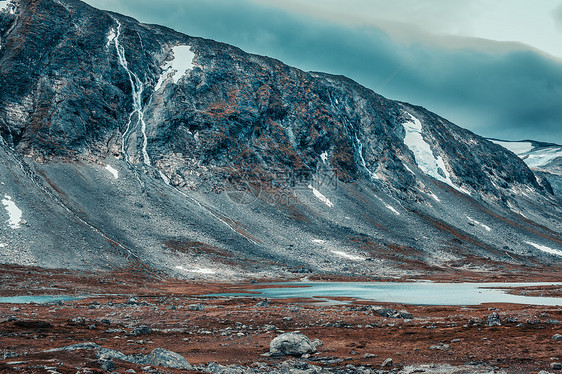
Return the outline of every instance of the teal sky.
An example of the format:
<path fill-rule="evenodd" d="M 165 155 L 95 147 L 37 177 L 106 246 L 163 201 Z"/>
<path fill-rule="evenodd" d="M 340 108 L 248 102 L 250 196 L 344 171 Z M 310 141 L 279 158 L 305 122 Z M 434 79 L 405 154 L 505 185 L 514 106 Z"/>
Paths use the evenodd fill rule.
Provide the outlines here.
<path fill-rule="evenodd" d="M 339 0 L 134 0 L 86 0 L 90 5 L 129 15 L 143 22 L 161 24 L 190 35 L 209 38 L 235 45 L 249 52 L 271 56 L 298 68 L 345 75 L 387 97 L 423 106 L 480 135 L 512 140 L 533 139 L 562 144 L 562 0 L 467 0 L 461 1 L 439 0 Z"/>

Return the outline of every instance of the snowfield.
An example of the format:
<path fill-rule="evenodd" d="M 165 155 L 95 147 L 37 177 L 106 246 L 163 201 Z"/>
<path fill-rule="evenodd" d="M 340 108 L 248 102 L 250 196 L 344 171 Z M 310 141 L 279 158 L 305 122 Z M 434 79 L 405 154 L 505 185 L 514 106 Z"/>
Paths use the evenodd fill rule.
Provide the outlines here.
<path fill-rule="evenodd" d="M 532 168 L 539 168 L 548 164 L 558 158 L 562 158 L 562 147 L 554 145 L 545 147 L 535 147 L 531 142 L 503 141 L 489 139 L 494 143 L 499 145 L 511 151 L 524 160 L 527 165 Z"/>
<path fill-rule="evenodd" d="M 469 192 L 455 185 L 451 180 L 450 175 L 445 166 L 444 159 L 440 156 L 435 157 L 430 145 L 424 139 L 422 133 L 423 133 L 421 121 L 409 113 L 406 113 L 410 116 L 411 120 L 402 124 L 406 133 L 404 140 L 405 145 L 411 150 L 414 155 L 415 160 L 418 167 L 421 171 L 430 176 L 445 183 L 458 190 L 469 195 Z"/>
<path fill-rule="evenodd" d="M 185 75 L 188 70 L 192 70 L 195 66 L 193 62 L 195 55 L 191 50 L 191 47 L 186 45 L 181 45 L 172 48 L 172 59 L 163 67 L 163 71 L 154 89 L 157 92 L 170 77 L 175 84 Z"/>
<path fill-rule="evenodd" d="M 109 171 L 109 172 L 113 175 L 114 179 L 118 179 L 119 177 L 118 171 L 109 165 L 106 165 L 105 170 Z"/>
<path fill-rule="evenodd" d="M 192 273 L 205 274 L 212 275 L 217 273 L 214 270 L 205 268 L 196 268 L 190 269 L 180 266 L 176 266 L 176 269 L 187 272 Z"/>
<path fill-rule="evenodd" d="M 18 208 L 9 195 L 5 195 L 5 199 L 2 199 L 2 203 L 4 206 L 9 216 L 8 223 L 12 229 L 18 229 L 21 227 L 22 217 L 22 210 Z"/>
<path fill-rule="evenodd" d="M 14 14 L 14 9 L 9 5 L 13 2 L 10 0 L 1 0 L 0 3 L 0 12 L 7 11 L 12 14 Z"/>
<path fill-rule="evenodd" d="M 318 198 L 318 199 L 329 207 L 332 208 L 334 207 L 334 204 L 325 196 L 311 185 L 309 185 L 308 188 L 311 189 L 316 198 Z"/>

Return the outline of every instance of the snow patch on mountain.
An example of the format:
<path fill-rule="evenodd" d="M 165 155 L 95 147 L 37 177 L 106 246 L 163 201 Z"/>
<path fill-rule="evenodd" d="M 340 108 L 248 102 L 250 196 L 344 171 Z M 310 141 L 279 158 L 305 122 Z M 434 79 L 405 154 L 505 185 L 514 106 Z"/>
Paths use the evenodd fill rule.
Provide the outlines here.
<path fill-rule="evenodd" d="M 162 180 L 168 185 L 170 185 L 170 180 L 163 172 L 159 170 L 158 172 Z"/>
<path fill-rule="evenodd" d="M 474 219 L 469 216 L 466 216 L 469 222 L 471 222 L 473 224 L 483 227 L 486 231 L 490 232 L 493 230 L 490 227 Z"/>
<path fill-rule="evenodd" d="M 193 59 L 195 58 L 195 54 L 191 50 L 191 46 L 183 45 L 172 47 L 172 60 L 168 61 L 163 68 L 163 71 L 154 89 L 157 92 L 170 77 L 175 84 L 185 75 L 188 70 L 194 69 Z"/>
<path fill-rule="evenodd" d="M 548 164 L 558 158 L 562 158 L 562 147 L 550 147 L 552 148 L 541 149 L 530 153 L 525 156 L 527 157 L 522 157 L 529 167 L 539 167 L 544 166 Z"/>
<path fill-rule="evenodd" d="M 469 194 L 468 191 L 454 184 L 451 179 L 450 175 L 445 166 L 444 159 L 440 156 L 435 157 L 430 145 L 425 141 L 422 134 L 423 133 L 421 121 L 409 113 L 406 113 L 410 116 L 411 120 L 402 124 L 406 133 L 404 140 L 404 142 L 414 155 L 415 160 L 417 165 L 421 171 L 430 176 L 447 184 L 463 193 Z"/>
<path fill-rule="evenodd" d="M 526 243 L 534 247 L 535 248 L 550 254 L 561 256 L 562 256 L 562 250 L 553 249 L 549 247 L 535 243 L 530 241 L 526 241 Z"/>
<path fill-rule="evenodd" d="M 191 273 L 204 274 L 211 275 L 216 274 L 216 271 L 206 268 L 186 268 L 182 266 L 176 266 L 175 268 L 179 270 Z"/>
<path fill-rule="evenodd" d="M 14 14 L 15 12 L 14 5 L 12 0 L 1 0 L 0 3 L 0 12 L 8 11 L 10 14 Z"/>
<path fill-rule="evenodd" d="M 4 199 L 1 201 L 5 208 L 9 216 L 8 223 L 12 229 L 18 229 L 21 227 L 22 217 L 23 211 L 16 206 L 12 199 L 9 195 L 5 195 Z"/>
<path fill-rule="evenodd" d="M 109 165 L 106 165 L 105 170 L 109 171 L 109 172 L 113 175 L 114 179 L 118 179 L 119 177 L 118 171 Z"/>
<path fill-rule="evenodd" d="M 117 31 L 113 28 L 112 27 L 108 33 L 107 37 L 106 48 L 108 48 L 114 41 L 117 35 L 116 32 Z"/>
<path fill-rule="evenodd" d="M 363 261 L 366 259 L 363 257 L 354 255 L 341 251 L 336 250 L 332 250 L 331 252 L 336 255 L 340 257 L 345 258 L 350 260 L 359 261 Z"/>
<path fill-rule="evenodd" d="M 401 214 L 395 209 L 395 208 L 384 201 L 384 200 L 377 196 L 377 199 L 383 203 L 387 209 L 393 212 L 394 214 L 399 215 Z"/>
<path fill-rule="evenodd" d="M 530 142 L 510 142 L 508 141 L 490 140 L 494 143 L 500 145 L 505 148 L 509 150 L 517 155 L 520 155 L 529 152 L 534 148 L 532 143 Z"/>
<path fill-rule="evenodd" d="M 562 146 L 553 145 L 545 146 L 536 145 L 531 142 L 523 141 L 502 141 L 493 139 L 489 139 L 494 143 L 499 145 L 511 151 L 524 160 L 527 165 L 532 168 L 538 168 L 546 165 L 558 158 L 562 158 Z"/>
<path fill-rule="evenodd" d="M 316 198 L 318 198 L 318 199 L 329 207 L 333 209 L 334 205 L 328 198 L 315 188 L 311 185 L 309 185 L 308 188 L 311 189 Z"/>

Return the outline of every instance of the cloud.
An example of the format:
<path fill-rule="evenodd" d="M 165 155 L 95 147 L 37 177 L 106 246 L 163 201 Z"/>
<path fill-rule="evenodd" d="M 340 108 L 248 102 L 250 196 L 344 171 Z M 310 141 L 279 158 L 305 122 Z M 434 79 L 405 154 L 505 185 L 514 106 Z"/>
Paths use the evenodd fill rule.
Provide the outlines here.
<path fill-rule="evenodd" d="M 113 10 L 131 15 L 145 22 L 165 24 L 189 35 L 206 37 L 232 44 L 250 52 L 271 56 L 304 70 L 324 71 L 347 76 L 388 97 L 421 105 L 464 127 L 483 135 L 512 140 L 526 138 L 562 143 L 562 62 L 524 47 L 473 39 L 468 43 L 453 47 L 421 42 L 415 43 L 397 42 L 380 29 L 372 26 L 341 24 L 256 4 L 248 0 L 231 1 L 227 0 L 161 0 L 157 3 L 151 0 L 123 0 L 116 2 L 105 0 L 88 0 L 90 4 L 102 8 L 111 6 Z M 469 49 L 470 45 L 487 47 Z"/>
<path fill-rule="evenodd" d="M 552 12 L 552 16 L 555 24 L 559 32 L 562 32 L 562 1 Z"/>

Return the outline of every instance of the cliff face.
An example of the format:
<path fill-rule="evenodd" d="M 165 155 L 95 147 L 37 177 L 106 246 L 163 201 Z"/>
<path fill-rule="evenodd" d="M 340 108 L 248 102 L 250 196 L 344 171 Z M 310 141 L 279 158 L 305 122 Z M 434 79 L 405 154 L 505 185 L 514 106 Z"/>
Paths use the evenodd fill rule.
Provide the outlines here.
<path fill-rule="evenodd" d="M 145 264 L 170 269 L 178 257 L 232 265 L 268 258 L 272 267 L 291 258 L 297 268 L 340 272 L 351 267 L 366 274 L 373 271 L 366 259 L 405 258 L 433 262 L 436 252 L 449 251 L 450 259 L 473 253 L 499 255 L 497 247 L 521 255 L 545 256 L 532 244 L 512 249 L 504 235 L 525 235 L 539 231 L 542 239 L 560 246 L 560 205 L 546 179 L 539 182 L 523 161 L 510 152 L 419 107 L 387 99 L 342 76 L 303 72 L 270 58 L 248 54 L 235 47 L 208 40 L 186 36 L 163 27 L 141 24 L 125 16 L 104 12 L 74 0 L 18 0 L 0 12 L 0 131 L 6 172 L 33 180 L 37 196 L 62 209 L 61 214 L 81 225 L 70 229 L 78 238 L 93 230 Z M 30 246 L 28 237 L 10 232 L 11 243 L 41 259 L 41 248 Z M 501 226 L 501 236 L 488 235 L 487 225 L 474 218 L 473 207 Z M 99 183 L 97 173 L 105 167 L 116 181 Z M 340 261 L 336 265 L 321 266 L 325 251 Z M 166 217 L 164 205 L 179 210 Z M 85 264 L 100 259 L 82 254 Z M 426 241 L 419 241 L 429 230 L 433 232 Z M 98 250 L 116 253 L 100 244 Z M 37 217 L 36 225 L 44 225 L 44 218 Z M 450 235 L 462 243 L 453 246 Z M 390 230 L 395 225 L 404 231 Z"/>

